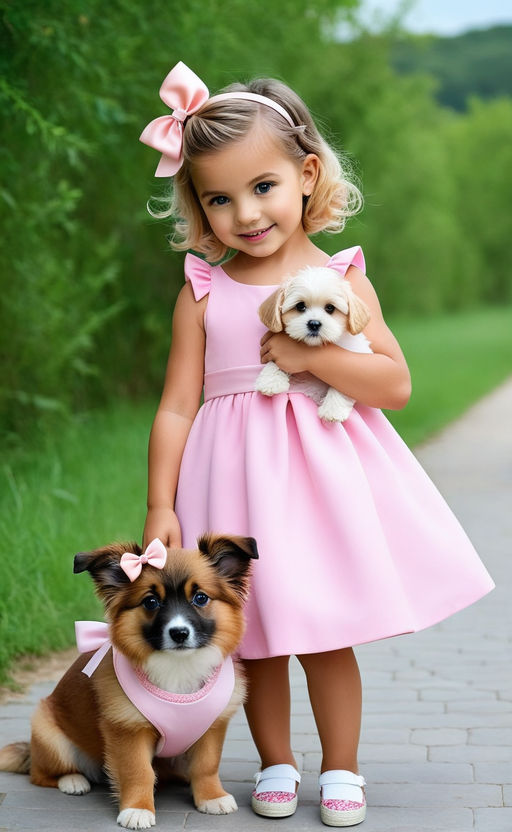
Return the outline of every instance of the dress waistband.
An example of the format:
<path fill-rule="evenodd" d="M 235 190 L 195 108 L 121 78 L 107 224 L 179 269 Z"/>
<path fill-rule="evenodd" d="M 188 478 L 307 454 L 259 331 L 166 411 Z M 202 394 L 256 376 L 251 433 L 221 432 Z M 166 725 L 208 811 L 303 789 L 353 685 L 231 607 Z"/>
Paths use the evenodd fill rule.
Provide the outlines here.
<path fill-rule="evenodd" d="M 204 379 L 204 400 L 205 402 L 213 398 L 221 396 L 254 391 L 256 380 L 261 370 L 263 365 L 246 365 L 248 366 L 235 367 L 210 373 L 206 373 Z"/>

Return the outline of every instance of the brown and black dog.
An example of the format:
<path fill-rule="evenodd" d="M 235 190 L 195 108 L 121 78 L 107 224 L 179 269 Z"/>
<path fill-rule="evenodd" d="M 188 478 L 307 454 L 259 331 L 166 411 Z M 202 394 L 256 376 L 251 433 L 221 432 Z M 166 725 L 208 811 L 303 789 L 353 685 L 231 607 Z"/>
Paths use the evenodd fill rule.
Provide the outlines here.
<path fill-rule="evenodd" d="M 164 565 L 156 567 L 136 543 L 118 544 L 75 556 L 74 572 L 90 571 L 105 609 L 109 640 L 105 654 L 90 676 L 82 672 L 91 659 L 91 652 L 79 656 L 48 698 L 41 701 L 33 717 L 31 743 L 13 743 L 0 750 L 0 770 L 30 773 L 31 782 L 43 786 L 57 787 L 67 794 L 83 794 L 106 773 L 119 802 L 118 824 L 129 829 L 149 828 L 155 824 L 154 789 L 159 764 L 155 756 L 162 749 L 167 758 L 162 761 L 167 771 L 188 778 L 197 810 L 218 815 L 237 810 L 235 799 L 223 789 L 218 772 L 227 723 L 245 697 L 245 683 L 238 663 L 230 658 L 240 643 L 244 629 L 243 605 L 247 593 L 251 559 L 259 557 L 253 538 L 207 535 L 199 539 L 197 550 L 169 549 L 158 541 Z M 147 697 L 159 700 L 156 706 L 165 708 L 167 698 L 178 705 L 165 723 L 147 718 Z M 218 695 L 217 712 L 210 716 L 205 732 L 198 726 L 207 716 L 193 714 L 190 703 L 212 699 Z M 137 576 L 128 577 L 120 561 L 125 553 L 140 566 Z M 138 707 L 128 698 L 129 686 L 122 674 L 131 674 L 129 683 L 138 686 Z M 187 718 L 192 727 L 192 737 L 178 737 Z M 221 678 L 224 691 L 213 695 L 214 687 Z"/>

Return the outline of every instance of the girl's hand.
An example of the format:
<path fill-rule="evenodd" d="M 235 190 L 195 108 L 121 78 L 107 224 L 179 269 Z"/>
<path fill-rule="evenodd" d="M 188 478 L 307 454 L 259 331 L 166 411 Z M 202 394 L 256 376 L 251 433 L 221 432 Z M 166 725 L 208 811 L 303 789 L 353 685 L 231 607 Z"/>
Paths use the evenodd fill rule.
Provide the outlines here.
<path fill-rule="evenodd" d="M 170 548 L 181 548 L 182 543 L 181 536 L 181 528 L 176 513 L 169 507 L 155 507 L 148 510 L 143 535 L 143 549 L 145 549 L 150 542 L 156 538 L 160 539 L 164 545 Z"/>
<path fill-rule="evenodd" d="M 310 356 L 310 347 L 307 345 L 292 339 L 285 333 L 273 333 L 269 331 L 261 338 L 261 344 L 260 357 L 263 364 L 274 361 L 280 369 L 289 374 L 304 372 L 308 369 L 308 359 Z"/>

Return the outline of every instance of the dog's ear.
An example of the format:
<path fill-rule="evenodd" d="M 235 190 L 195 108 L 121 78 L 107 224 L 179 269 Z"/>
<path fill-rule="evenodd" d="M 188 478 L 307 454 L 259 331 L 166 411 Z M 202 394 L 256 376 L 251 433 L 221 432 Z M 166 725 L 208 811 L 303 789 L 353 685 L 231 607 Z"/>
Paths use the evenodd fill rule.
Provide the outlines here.
<path fill-rule="evenodd" d="M 118 563 L 125 552 L 132 552 L 138 555 L 142 553 L 140 546 L 134 542 L 129 543 L 114 543 L 108 546 L 89 552 L 80 552 L 75 555 L 73 573 L 80 573 L 84 571 L 89 571 L 96 585 L 99 594 L 106 602 L 121 587 L 131 582 Z"/>
<path fill-rule="evenodd" d="M 250 560 L 259 558 L 255 538 L 238 536 L 220 536 L 212 534 L 205 534 L 198 539 L 198 547 L 201 553 L 211 561 L 219 575 L 225 579 L 241 597 L 245 597 L 247 590 L 247 581 L 250 569 Z"/>
<path fill-rule="evenodd" d="M 355 335 L 361 332 L 366 326 L 370 319 L 370 312 L 368 307 L 364 301 L 360 299 L 356 293 L 350 288 L 348 292 L 348 304 L 349 308 L 348 313 L 348 319 L 347 326 L 349 333 Z"/>
<path fill-rule="evenodd" d="M 269 296 L 261 305 L 258 310 L 261 321 L 271 332 L 277 333 L 283 330 L 283 325 L 281 313 L 281 308 L 284 297 L 284 288 L 279 288 Z"/>

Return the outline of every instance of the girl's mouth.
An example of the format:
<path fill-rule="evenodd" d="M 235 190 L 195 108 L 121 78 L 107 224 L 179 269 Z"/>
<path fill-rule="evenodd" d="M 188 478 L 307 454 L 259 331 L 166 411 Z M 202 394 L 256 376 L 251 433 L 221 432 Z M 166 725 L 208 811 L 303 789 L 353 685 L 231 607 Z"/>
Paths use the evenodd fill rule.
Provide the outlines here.
<path fill-rule="evenodd" d="M 274 227 L 275 224 L 263 229 L 252 232 L 237 235 L 250 242 L 257 242 L 265 238 L 270 232 Z"/>

